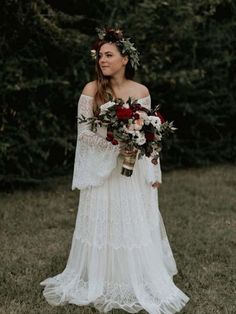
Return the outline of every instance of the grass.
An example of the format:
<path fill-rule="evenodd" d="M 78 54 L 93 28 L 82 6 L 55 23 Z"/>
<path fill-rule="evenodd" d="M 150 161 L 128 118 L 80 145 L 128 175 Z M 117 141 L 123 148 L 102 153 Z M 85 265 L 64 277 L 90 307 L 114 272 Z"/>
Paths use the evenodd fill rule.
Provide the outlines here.
<path fill-rule="evenodd" d="M 233 253 L 235 249 L 236 205 L 236 171 L 234 167 L 226 165 L 210 168 L 179 170 L 164 174 L 164 181 L 159 193 L 161 211 L 176 261 L 179 272 L 174 278 L 176 285 L 191 297 L 190 301 L 181 313 L 190 314 L 206 314 L 217 313 L 221 314 L 236 313 L 235 300 L 235 261 Z M 71 177 L 60 177 L 52 180 L 43 186 L 25 191 L 18 190 L 13 193 L 1 192 L 0 197 L 0 237 L 1 241 L 0 262 L 0 314 L 31 314 L 93 313 L 92 308 L 69 305 L 62 307 L 52 307 L 46 303 L 41 292 L 40 281 L 63 270 L 68 257 L 75 220 L 79 195 L 78 191 L 71 191 Z M 122 311 L 114 310 L 113 313 Z"/>

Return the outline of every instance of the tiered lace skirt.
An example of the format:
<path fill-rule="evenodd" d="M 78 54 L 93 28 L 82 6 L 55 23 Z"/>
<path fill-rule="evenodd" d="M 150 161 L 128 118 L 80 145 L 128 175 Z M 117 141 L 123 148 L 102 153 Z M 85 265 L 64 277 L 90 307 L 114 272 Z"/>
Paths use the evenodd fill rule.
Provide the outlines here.
<path fill-rule="evenodd" d="M 42 281 L 41 285 L 45 286 L 43 293 L 47 301 L 52 305 L 62 305 L 68 303 L 79 305 L 92 305 L 101 312 L 106 312 L 114 308 L 119 308 L 131 313 L 137 312 L 143 309 L 150 313 L 161 314 L 178 313 L 188 301 L 189 297 L 180 290 L 173 282 L 173 277 L 177 272 L 176 266 L 158 206 L 157 191 L 145 182 L 142 172 L 142 163 L 137 160 L 132 177 L 125 177 L 120 174 L 122 161 L 119 156 L 117 166 L 103 185 L 85 189 L 80 191 L 80 199 L 77 217 L 70 254 L 66 267 L 62 273 Z"/>

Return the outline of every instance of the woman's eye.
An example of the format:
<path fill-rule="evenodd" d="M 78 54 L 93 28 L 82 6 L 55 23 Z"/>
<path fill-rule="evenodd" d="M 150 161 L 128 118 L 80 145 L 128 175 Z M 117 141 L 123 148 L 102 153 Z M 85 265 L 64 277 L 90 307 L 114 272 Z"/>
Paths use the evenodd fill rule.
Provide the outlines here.
<path fill-rule="evenodd" d="M 109 58 L 113 56 L 112 54 L 106 54 L 104 55 L 98 55 L 98 59 L 102 58 L 103 56 L 107 58 Z"/>

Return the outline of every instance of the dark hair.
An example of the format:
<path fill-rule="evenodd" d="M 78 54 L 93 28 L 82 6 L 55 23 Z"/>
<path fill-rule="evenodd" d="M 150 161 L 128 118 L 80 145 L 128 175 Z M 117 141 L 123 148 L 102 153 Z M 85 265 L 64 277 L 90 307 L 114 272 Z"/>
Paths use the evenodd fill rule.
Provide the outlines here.
<path fill-rule="evenodd" d="M 106 29 L 106 34 L 102 40 L 101 39 L 97 40 L 93 47 L 96 51 L 97 56 L 96 61 L 95 70 L 96 68 L 96 74 L 97 90 L 94 99 L 94 113 L 97 115 L 99 111 L 99 105 L 109 100 L 109 93 L 114 95 L 110 81 L 110 76 L 104 76 L 100 68 L 99 61 L 99 53 L 102 46 L 106 43 L 114 43 L 118 49 L 122 56 L 128 56 L 129 60 L 125 68 L 125 79 L 133 79 L 136 70 L 132 67 L 128 53 L 122 53 L 123 48 L 120 40 L 123 39 L 123 33 L 114 29 Z"/>

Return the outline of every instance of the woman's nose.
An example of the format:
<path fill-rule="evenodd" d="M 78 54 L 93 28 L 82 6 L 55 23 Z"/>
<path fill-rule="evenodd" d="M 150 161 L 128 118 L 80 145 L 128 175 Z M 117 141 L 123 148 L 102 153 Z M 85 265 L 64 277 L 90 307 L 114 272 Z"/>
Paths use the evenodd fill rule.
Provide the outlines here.
<path fill-rule="evenodd" d="M 102 62 L 106 61 L 105 60 L 105 56 L 101 56 L 99 61 Z"/>

